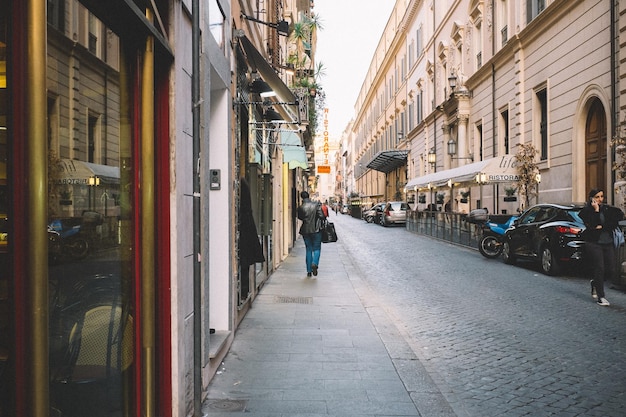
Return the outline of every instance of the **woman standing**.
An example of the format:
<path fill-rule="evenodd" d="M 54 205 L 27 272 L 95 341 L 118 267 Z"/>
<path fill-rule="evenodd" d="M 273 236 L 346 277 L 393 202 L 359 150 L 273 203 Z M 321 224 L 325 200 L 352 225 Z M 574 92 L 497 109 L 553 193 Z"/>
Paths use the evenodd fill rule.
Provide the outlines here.
<path fill-rule="evenodd" d="M 616 249 L 614 245 L 613 232 L 618 226 L 618 222 L 624 218 L 624 213 L 619 208 L 603 204 L 604 196 L 603 190 L 593 188 L 588 195 L 588 201 L 579 214 L 580 218 L 584 221 L 586 228 L 582 235 L 585 242 L 585 252 L 588 263 L 592 269 L 591 292 L 593 298 L 597 300 L 597 304 L 603 306 L 611 305 L 605 297 L 604 284 L 605 278 L 612 279 L 616 272 Z"/>

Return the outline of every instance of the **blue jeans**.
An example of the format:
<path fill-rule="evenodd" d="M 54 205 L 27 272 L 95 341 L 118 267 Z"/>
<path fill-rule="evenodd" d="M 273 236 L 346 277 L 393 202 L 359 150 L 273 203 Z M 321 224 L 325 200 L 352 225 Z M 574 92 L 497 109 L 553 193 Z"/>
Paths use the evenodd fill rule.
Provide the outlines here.
<path fill-rule="evenodd" d="M 307 273 L 312 271 L 312 264 L 319 265 L 319 261 L 321 252 L 321 245 L 322 235 L 321 230 L 320 232 L 309 234 L 302 234 L 306 248 L 306 263 Z"/>

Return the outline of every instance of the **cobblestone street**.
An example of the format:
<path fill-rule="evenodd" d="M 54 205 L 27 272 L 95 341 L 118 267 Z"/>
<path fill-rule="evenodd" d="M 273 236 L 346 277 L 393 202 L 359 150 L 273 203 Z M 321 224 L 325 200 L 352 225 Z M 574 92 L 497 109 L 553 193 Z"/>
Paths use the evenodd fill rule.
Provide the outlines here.
<path fill-rule="evenodd" d="M 596 305 L 589 293 L 589 280 L 582 276 L 549 277 L 540 273 L 531 265 L 508 266 L 500 260 L 486 260 L 476 250 L 455 246 L 408 232 L 402 227 L 385 228 L 346 216 L 341 216 L 335 221 L 343 245 L 368 289 L 361 294 L 365 304 L 378 304 L 383 306 L 458 415 L 483 416 L 626 416 L 626 325 L 626 294 L 607 287 L 607 297 L 612 304 L 609 308 Z"/>

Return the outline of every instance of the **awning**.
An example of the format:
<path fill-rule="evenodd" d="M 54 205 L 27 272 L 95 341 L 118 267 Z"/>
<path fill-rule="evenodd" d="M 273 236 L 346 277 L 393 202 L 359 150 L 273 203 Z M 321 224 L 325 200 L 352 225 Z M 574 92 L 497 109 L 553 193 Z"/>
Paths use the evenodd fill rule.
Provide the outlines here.
<path fill-rule="evenodd" d="M 389 150 L 387 151 L 381 151 L 368 163 L 367 168 L 386 173 L 390 172 L 401 166 L 405 165 L 407 160 L 408 151 L 402 150 Z"/>
<path fill-rule="evenodd" d="M 297 99 L 289 87 L 281 79 L 259 51 L 258 51 L 247 37 L 243 34 L 239 39 L 249 64 L 253 71 L 255 70 L 260 74 L 262 79 L 268 84 L 277 95 L 280 104 L 275 104 L 276 109 L 280 112 L 287 122 L 299 123 L 298 116 L 299 112 L 298 108 Z"/>
<path fill-rule="evenodd" d="M 515 182 L 519 179 L 519 175 L 517 171 L 517 160 L 515 155 L 506 155 L 465 165 L 455 168 L 429 174 L 410 180 L 404 188 L 408 191 L 416 189 L 427 188 L 429 185 L 433 187 L 447 186 L 448 181 L 461 184 L 476 183 L 476 179 L 477 175 L 481 175 L 481 179 L 483 183 Z"/>
<path fill-rule="evenodd" d="M 88 185 L 90 178 L 98 177 L 100 184 L 120 184 L 120 172 L 119 167 L 110 166 L 86 162 L 68 159 L 62 159 L 60 163 L 60 171 L 58 178 L 54 178 L 55 183 L 59 184 L 76 185 Z"/>
<path fill-rule="evenodd" d="M 288 163 L 289 170 L 298 167 L 305 169 L 308 169 L 307 157 L 305 149 L 302 145 L 300 137 L 296 133 L 288 131 L 281 131 L 280 136 L 280 145 L 283 155 L 283 163 Z"/>

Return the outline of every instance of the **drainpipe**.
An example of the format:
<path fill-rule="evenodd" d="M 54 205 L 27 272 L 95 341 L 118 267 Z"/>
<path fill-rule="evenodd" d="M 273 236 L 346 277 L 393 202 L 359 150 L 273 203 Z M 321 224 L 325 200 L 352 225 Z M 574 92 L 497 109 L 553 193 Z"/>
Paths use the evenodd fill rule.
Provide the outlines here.
<path fill-rule="evenodd" d="M 199 16 L 200 15 L 199 0 L 192 0 L 192 126 L 192 131 L 193 207 L 193 301 L 194 319 L 193 326 L 194 330 L 193 353 L 193 385 L 194 417 L 200 417 L 202 405 L 202 320 L 201 309 L 202 305 L 201 288 L 201 245 L 200 212 L 201 207 L 200 192 L 200 53 L 199 49 L 200 41 Z"/>
<path fill-rule="evenodd" d="M 616 57 L 619 52 L 617 39 L 616 20 L 616 2 L 612 1 L 610 3 L 610 41 L 612 54 L 610 58 L 611 74 L 612 111 L 611 114 L 611 127 L 610 131 L 613 136 L 617 135 L 617 131 L 619 124 L 620 107 L 619 98 L 619 94 L 617 82 L 617 62 Z M 614 162 L 616 158 L 615 147 L 611 145 L 611 161 Z M 616 183 L 616 175 L 615 170 L 611 170 L 611 184 Z M 615 191 L 614 187 L 611 187 L 611 201 L 615 203 Z"/>
<path fill-rule="evenodd" d="M 437 114 L 438 110 L 437 101 L 436 84 L 437 76 L 436 45 L 436 7 L 433 1 L 433 63 L 434 67 L 433 78 L 433 89 L 435 109 L 434 117 L 433 121 L 434 127 L 433 149 L 436 155 L 437 139 Z M 436 161 L 433 167 L 433 172 L 437 172 L 437 166 Z M 432 202 L 432 193 L 431 195 L 431 204 Z"/>

